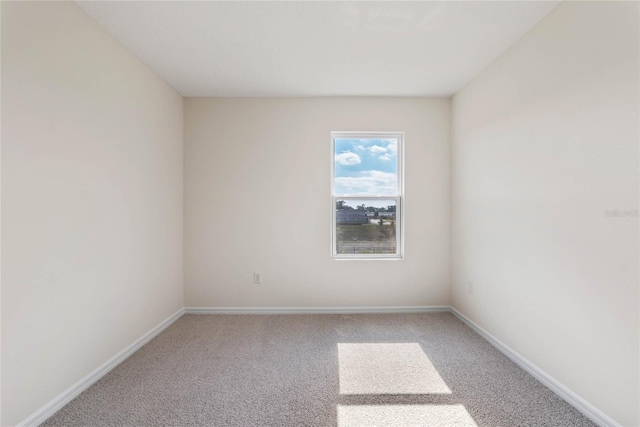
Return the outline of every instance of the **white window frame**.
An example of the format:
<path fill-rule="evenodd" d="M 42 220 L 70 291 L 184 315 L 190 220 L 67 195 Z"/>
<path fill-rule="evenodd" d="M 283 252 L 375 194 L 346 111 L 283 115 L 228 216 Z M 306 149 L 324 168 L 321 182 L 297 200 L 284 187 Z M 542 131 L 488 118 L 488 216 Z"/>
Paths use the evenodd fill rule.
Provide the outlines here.
<path fill-rule="evenodd" d="M 336 131 L 331 133 L 331 173 L 330 177 L 331 183 L 331 258 L 337 260 L 399 260 L 404 258 L 404 228 L 405 223 L 404 216 L 404 132 L 381 132 L 359 131 Z M 335 140 L 345 138 L 380 139 L 397 138 L 397 193 L 390 195 L 360 195 L 352 196 L 335 194 Z M 396 254 L 337 254 L 336 226 L 336 204 L 338 200 L 370 200 L 374 199 L 396 200 Z"/>

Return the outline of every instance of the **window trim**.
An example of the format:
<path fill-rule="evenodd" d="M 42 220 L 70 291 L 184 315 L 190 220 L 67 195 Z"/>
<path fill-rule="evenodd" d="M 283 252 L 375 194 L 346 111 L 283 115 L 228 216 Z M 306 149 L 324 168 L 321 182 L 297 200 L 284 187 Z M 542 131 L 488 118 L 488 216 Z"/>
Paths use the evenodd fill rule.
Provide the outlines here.
<path fill-rule="evenodd" d="M 338 260 L 402 260 L 404 256 L 404 231 L 405 227 L 404 204 L 404 143 L 405 139 L 404 132 L 350 131 L 334 131 L 330 133 L 331 141 L 330 147 L 331 151 L 330 185 L 331 215 L 331 230 L 330 249 L 331 259 Z M 381 139 L 392 138 L 397 139 L 398 144 L 396 157 L 397 193 L 389 195 L 382 195 L 335 196 L 335 140 L 341 138 Z M 336 200 L 370 200 L 373 199 L 396 199 L 396 254 L 337 254 L 336 228 Z"/>

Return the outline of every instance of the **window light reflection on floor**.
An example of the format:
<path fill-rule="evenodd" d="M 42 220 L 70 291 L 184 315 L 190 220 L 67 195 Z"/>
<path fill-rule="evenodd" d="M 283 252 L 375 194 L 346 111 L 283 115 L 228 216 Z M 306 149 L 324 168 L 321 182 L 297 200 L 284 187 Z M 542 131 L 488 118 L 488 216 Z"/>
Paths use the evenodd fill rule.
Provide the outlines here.
<path fill-rule="evenodd" d="M 339 374 L 340 394 L 344 395 L 365 394 L 451 394 L 450 390 L 418 343 L 338 343 Z"/>
<path fill-rule="evenodd" d="M 411 426 L 432 427 L 452 426 L 461 427 L 478 427 L 463 405 L 338 405 L 337 410 L 338 427 L 357 427 L 361 426 L 396 427 L 400 426 L 407 427 Z"/>

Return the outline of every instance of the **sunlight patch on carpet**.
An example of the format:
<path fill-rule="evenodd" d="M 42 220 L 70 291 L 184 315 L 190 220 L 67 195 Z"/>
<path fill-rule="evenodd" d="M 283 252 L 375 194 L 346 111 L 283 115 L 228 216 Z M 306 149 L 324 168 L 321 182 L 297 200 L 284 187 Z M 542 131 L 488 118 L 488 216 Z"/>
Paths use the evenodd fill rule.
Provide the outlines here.
<path fill-rule="evenodd" d="M 361 394 L 451 394 L 450 390 L 418 343 L 338 343 L 339 373 L 340 394 L 346 395 Z"/>
<path fill-rule="evenodd" d="M 478 427 L 463 405 L 342 405 L 338 405 L 337 409 L 338 427 L 356 427 L 361 426 L 396 427 L 400 426 L 441 427 L 445 426 L 468 427 Z"/>

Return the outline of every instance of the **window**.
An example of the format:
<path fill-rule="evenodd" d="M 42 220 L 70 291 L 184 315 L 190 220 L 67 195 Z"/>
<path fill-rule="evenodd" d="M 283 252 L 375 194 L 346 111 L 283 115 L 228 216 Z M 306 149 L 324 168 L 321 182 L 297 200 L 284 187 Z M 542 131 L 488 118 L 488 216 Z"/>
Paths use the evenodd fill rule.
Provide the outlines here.
<path fill-rule="evenodd" d="M 363 132 L 332 132 L 332 198 L 331 202 L 332 218 L 332 257 L 344 259 L 402 258 L 402 156 L 403 134 L 398 132 L 389 133 Z"/>

